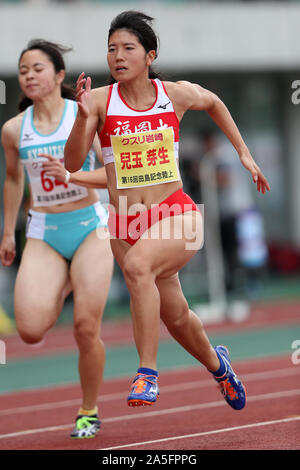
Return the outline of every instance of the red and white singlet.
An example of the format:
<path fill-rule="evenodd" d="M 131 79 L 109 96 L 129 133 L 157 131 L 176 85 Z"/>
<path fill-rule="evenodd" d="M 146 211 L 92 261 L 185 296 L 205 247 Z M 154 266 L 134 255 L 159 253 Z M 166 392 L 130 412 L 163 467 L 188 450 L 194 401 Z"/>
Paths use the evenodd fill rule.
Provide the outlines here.
<path fill-rule="evenodd" d="M 119 82 L 111 85 L 108 98 L 105 124 L 99 135 L 101 142 L 104 164 L 115 163 L 117 185 L 118 189 L 161 184 L 181 180 L 178 168 L 179 124 L 173 105 L 166 92 L 164 85 L 158 78 L 152 81 L 156 91 L 156 99 L 153 105 L 148 109 L 139 111 L 132 108 L 127 104 L 121 94 Z"/>

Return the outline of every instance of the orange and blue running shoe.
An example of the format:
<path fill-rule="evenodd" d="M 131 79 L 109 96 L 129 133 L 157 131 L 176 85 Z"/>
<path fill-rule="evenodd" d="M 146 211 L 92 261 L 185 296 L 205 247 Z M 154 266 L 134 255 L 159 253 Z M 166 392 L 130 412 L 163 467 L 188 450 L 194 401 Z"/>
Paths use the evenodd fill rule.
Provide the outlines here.
<path fill-rule="evenodd" d="M 138 372 L 134 378 L 131 390 L 127 400 L 129 406 L 138 406 L 153 405 L 156 401 L 159 396 L 159 390 L 157 381 L 158 377 L 154 375 L 150 375 Z"/>
<path fill-rule="evenodd" d="M 214 374 L 213 375 L 219 386 L 221 392 L 227 402 L 232 408 L 236 410 L 240 410 L 244 408 L 246 404 L 246 390 L 244 386 L 235 373 L 232 368 L 228 350 L 225 346 L 219 345 L 214 348 L 219 358 L 220 362 L 222 360 L 225 367 L 225 372 L 219 377 Z"/>

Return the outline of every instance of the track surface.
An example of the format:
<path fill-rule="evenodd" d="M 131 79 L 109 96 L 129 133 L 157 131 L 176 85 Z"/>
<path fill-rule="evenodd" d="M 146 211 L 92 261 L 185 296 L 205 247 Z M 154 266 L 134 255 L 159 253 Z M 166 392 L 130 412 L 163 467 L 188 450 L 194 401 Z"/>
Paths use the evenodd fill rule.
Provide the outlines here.
<path fill-rule="evenodd" d="M 128 408 L 126 400 L 132 376 L 104 380 L 99 400 L 99 407 L 102 427 L 97 437 L 93 439 L 72 441 L 69 436 L 80 401 L 81 393 L 78 384 L 62 385 L 10 392 L 0 395 L 0 449 L 7 450 L 144 450 L 283 450 L 300 449 L 300 365 L 295 365 L 290 358 L 292 353 L 268 357 L 250 358 L 234 361 L 234 369 L 246 385 L 248 398 L 246 408 L 241 411 L 234 411 L 226 404 L 209 373 L 202 367 L 195 366 L 161 371 L 159 383 L 161 395 L 156 405 L 143 408 Z M 29 349 L 20 344 L 20 350 L 16 338 L 8 338 L 8 351 L 14 342 L 13 358 L 38 354 L 56 352 L 53 339 L 39 350 Z M 295 325 L 296 337 L 299 332 L 299 310 L 291 308 L 288 316 L 273 315 L 277 325 Z M 131 340 L 131 329 L 123 324 L 119 330 L 115 325 L 110 341 L 111 345 Z M 221 325 L 213 331 L 240 331 L 257 327 L 257 319 L 254 314 L 251 321 L 243 325 Z M 261 313 L 262 327 L 266 327 L 265 319 Z M 59 348 L 62 329 L 57 335 Z M 166 334 L 163 329 L 162 336 Z"/>

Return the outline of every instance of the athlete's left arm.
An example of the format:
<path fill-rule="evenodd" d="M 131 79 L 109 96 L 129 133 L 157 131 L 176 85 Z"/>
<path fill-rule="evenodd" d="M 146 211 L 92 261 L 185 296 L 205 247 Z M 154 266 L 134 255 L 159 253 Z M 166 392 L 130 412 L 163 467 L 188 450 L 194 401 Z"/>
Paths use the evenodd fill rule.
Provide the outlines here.
<path fill-rule="evenodd" d="M 250 153 L 229 111 L 226 106 L 218 96 L 212 92 L 204 88 L 197 84 L 193 84 L 189 82 L 178 82 L 185 97 L 185 101 L 187 109 L 194 110 L 205 110 L 227 137 L 229 139 L 239 155 L 242 165 L 251 173 L 253 181 L 257 186 L 257 190 L 262 192 L 264 194 L 266 190 L 270 190 L 269 184 L 258 165 L 256 163 Z"/>

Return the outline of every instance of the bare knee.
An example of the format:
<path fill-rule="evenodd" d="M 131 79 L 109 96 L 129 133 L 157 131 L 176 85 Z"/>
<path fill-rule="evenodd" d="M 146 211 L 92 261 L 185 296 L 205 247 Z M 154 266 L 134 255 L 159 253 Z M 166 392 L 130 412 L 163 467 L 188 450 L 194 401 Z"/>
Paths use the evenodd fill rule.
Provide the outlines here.
<path fill-rule="evenodd" d="M 82 349 L 88 349 L 92 347 L 100 341 L 100 329 L 97 321 L 93 319 L 89 318 L 77 318 L 74 323 L 74 336 L 79 348 Z"/>
<path fill-rule="evenodd" d="M 129 251 L 124 260 L 123 272 L 126 283 L 129 289 L 137 289 L 142 288 L 149 283 L 150 279 L 154 281 L 154 276 L 151 272 L 150 266 L 143 258 L 136 255 L 132 255 Z"/>
<path fill-rule="evenodd" d="M 30 344 L 35 344 L 40 342 L 44 337 L 47 332 L 55 323 L 57 316 L 55 309 L 44 309 L 39 305 L 35 306 L 31 305 L 30 306 L 26 306 L 21 309 L 16 305 L 15 308 L 16 326 L 19 334 L 21 338 L 25 343 Z"/>
<path fill-rule="evenodd" d="M 39 343 L 43 339 L 46 332 L 44 329 L 31 326 L 25 327 L 27 326 L 19 326 L 17 323 L 17 329 L 20 336 L 23 341 L 27 344 L 34 344 Z"/>

